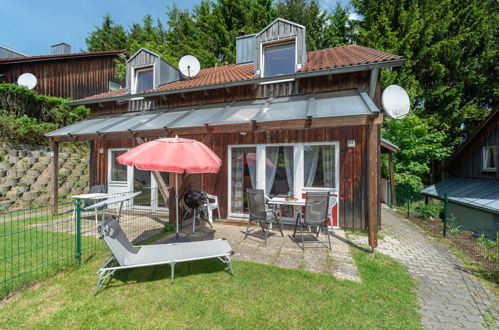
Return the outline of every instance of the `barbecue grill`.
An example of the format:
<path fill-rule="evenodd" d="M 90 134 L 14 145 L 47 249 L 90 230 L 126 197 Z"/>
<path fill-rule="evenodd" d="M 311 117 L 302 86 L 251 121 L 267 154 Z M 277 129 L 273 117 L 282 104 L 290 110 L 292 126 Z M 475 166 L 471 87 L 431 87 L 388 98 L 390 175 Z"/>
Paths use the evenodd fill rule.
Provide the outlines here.
<path fill-rule="evenodd" d="M 206 205 L 208 201 L 208 197 L 207 194 L 202 191 L 189 191 L 183 196 L 186 206 L 189 207 L 192 211 L 193 216 L 192 219 L 193 223 L 193 227 L 192 231 L 194 235 L 195 229 L 195 225 L 197 216 L 201 213 L 201 209 Z"/>

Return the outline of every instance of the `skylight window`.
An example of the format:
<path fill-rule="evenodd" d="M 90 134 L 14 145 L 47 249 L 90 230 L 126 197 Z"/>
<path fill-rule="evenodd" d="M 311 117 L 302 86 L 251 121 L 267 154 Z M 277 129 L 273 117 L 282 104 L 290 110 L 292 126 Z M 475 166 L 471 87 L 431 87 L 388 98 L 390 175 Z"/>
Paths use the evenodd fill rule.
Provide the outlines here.
<path fill-rule="evenodd" d="M 264 76 L 267 77 L 279 75 L 291 74 L 295 72 L 296 64 L 296 60 L 295 41 L 290 43 L 280 44 L 277 45 L 265 46 L 263 51 L 264 71 Z"/>
<path fill-rule="evenodd" d="M 149 90 L 153 89 L 153 78 L 154 76 L 152 67 L 149 67 L 145 68 L 135 69 L 135 74 L 134 81 L 135 79 L 134 85 L 135 83 L 134 93 L 138 93 Z"/>

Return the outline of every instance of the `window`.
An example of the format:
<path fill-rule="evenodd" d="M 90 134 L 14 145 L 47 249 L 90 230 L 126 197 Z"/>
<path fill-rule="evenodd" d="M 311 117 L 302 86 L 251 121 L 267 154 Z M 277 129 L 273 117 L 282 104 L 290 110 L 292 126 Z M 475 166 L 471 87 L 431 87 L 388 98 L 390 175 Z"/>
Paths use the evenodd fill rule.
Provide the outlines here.
<path fill-rule="evenodd" d="M 288 43 L 269 46 L 264 46 L 263 54 L 264 70 L 264 76 L 266 77 L 284 74 L 290 74 L 295 72 L 296 65 L 295 46 L 295 42 L 291 42 L 293 43 Z"/>
<path fill-rule="evenodd" d="M 497 150 L 496 146 L 487 146 L 483 148 L 483 170 L 486 171 L 496 171 L 497 167 L 496 161 L 497 159 Z"/>
<path fill-rule="evenodd" d="M 230 188 L 231 200 L 230 210 L 232 213 L 243 214 L 247 213 L 247 207 L 248 209 L 246 189 L 251 188 L 256 188 L 256 147 L 234 147 L 231 151 L 231 166 L 230 170 L 231 180 L 232 183 Z"/>
<path fill-rule="evenodd" d="M 294 150 L 293 146 L 266 146 L 266 153 L 265 165 L 266 171 L 266 179 L 265 183 L 267 195 L 286 195 L 289 193 L 293 194 L 294 168 L 293 160 L 294 156 Z"/>
<path fill-rule="evenodd" d="M 336 158 L 335 145 L 304 145 L 304 187 L 336 188 L 336 172 L 335 174 L 336 163 L 335 156 Z"/>
<path fill-rule="evenodd" d="M 145 68 L 135 69 L 134 86 L 135 86 L 134 91 L 134 93 L 138 93 L 152 89 L 153 89 L 153 78 L 154 76 L 152 67 L 149 67 Z"/>
<path fill-rule="evenodd" d="M 114 182 L 127 182 L 127 166 L 117 162 L 115 158 L 126 152 L 128 150 L 111 150 L 110 153 L 111 160 L 110 164 L 111 168 L 110 172 L 111 176 L 110 180 Z"/>

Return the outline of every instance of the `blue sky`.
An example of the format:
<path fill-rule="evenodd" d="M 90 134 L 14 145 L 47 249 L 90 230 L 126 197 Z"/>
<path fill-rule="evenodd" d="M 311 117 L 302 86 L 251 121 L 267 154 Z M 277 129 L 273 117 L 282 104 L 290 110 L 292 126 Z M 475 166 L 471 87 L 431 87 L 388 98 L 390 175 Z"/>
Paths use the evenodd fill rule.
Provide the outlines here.
<path fill-rule="evenodd" d="M 102 18 L 108 12 L 115 21 L 127 27 L 133 23 L 140 21 L 143 16 L 148 13 L 160 18 L 164 22 L 166 18 L 166 8 L 174 3 L 174 1 L 142 0 L 0 0 L 0 44 L 19 51 L 29 55 L 37 55 L 50 54 L 50 46 L 62 42 L 70 43 L 73 52 L 78 52 L 86 49 L 85 38 L 95 25 L 100 25 Z M 190 9 L 199 1 L 189 0 L 187 1 L 175 1 L 180 8 Z M 323 7 L 328 9 L 335 5 L 337 0 L 322 0 L 321 3 Z M 338 0 L 344 4 L 349 0 Z"/>

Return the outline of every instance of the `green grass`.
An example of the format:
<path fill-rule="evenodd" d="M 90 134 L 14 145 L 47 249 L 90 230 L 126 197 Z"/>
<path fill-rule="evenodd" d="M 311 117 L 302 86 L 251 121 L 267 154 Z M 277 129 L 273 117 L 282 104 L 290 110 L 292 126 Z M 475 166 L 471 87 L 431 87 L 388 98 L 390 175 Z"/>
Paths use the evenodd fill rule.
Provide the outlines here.
<path fill-rule="evenodd" d="M 234 262 L 235 276 L 228 275 L 220 261 L 212 260 L 178 264 L 176 268 L 176 282 L 172 288 L 169 281 L 170 266 L 153 267 L 117 272 L 115 279 L 96 296 L 91 295 L 97 279 L 95 271 L 103 260 L 104 256 L 84 264 L 74 271 L 61 273 L 11 297 L 0 303 L 0 328 L 108 328 L 333 328 L 365 329 L 370 328 L 395 328 L 406 329 L 421 328 L 414 283 L 404 267 L 387 257 L 354 250 L 353 255 L 362 278 L 362 283 L 336 280 L 331 274 L 311 273 L 299 270 L 292 270 L 246 262 Z"/>
<path fill-rule="evenodd" d="M 0 223 L 0 298 L 12 291 L 18 289 L 31 282 L 51 275 L 62 270 L 74 267 L 75 263 L 75 234 L 54 231 L 54 229 L 61 231 L 65 229 L 73 229 L 75 223 L 69 219 L 70 215 L 60 216 L 41 216 Z M 90 256 L 93 248 L 104 248 L 95 237 L 82 237 L 82 247 L 85 252 L 84 256 Z M 58 224 L 54 226 L 48 223 L 55 220 Z"/>

